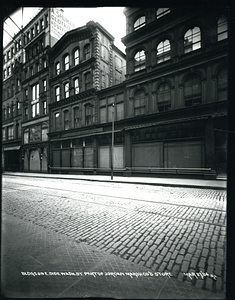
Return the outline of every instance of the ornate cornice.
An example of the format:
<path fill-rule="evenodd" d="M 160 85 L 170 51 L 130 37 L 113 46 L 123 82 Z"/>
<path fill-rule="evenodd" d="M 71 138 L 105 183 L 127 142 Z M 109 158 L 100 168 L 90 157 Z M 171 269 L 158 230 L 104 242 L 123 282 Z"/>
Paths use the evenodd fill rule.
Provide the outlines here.
<path fill-rule="evenodd" d="M 90 97 L 95 95 L 95 89 L 91 89 L 87 91 L 85 91 L 83 92 L 61 100 L 60 101 L 49 104 L 49 108 L 52 109 L 57 108 L 66 104 L 67 104 L 80 100 Z"/>

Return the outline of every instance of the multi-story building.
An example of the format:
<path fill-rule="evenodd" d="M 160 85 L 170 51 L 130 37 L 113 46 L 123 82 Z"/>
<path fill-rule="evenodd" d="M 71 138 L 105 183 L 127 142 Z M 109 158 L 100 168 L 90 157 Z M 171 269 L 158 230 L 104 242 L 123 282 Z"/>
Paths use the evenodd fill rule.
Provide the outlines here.
<path fill-rule="evenodd" d="M 62 10 L 54 8 L 43 8 L 31 21 L 14 36 L 13 40 L 8 43 L 3 52 L 3 96 L 2 107 L 3 115 L 2 134 L 3 138 L 2 147 L 2 166 L 4 170 L 46 171 L 47 171 L 47 151 L 48 135 L 47 137 L 49 119 L 48 110 L 48 59 L 47 52 L 50 47 L 54 45 L 63 34 L 74 27 L 72 23 L 65 17 Z"/>
<path fill-rule="evenodd" d="M 47 53 L 50 62 L 49 73 L 49 139 L 50 143 L 49 160 L 51 172 L 107 174 L 113 166 L 115 174 L 157 176 L 187 176 L 213 178 L 219 174 L 226 173 L 227 152 L 228 106 L 227 79 L 228 75 L 228 22 L 227 10 L 221 7 L 207 8 L 194 7 L 193 11 L 183 7 L 177 8 L 125 8 L 124 13 L 126 17 L 126 35 L 122 40 L 126 47 L 126 56 L 113 45 L 113 37 L 97 23 L 89 22 L 84 26 L 66 33 Z M 114 132 L 114 147 L 112 147 L 112 132 Z M 114 131 L 112 127 L 114 119 Z"/>
<path fill-rule="evenodd" d="M 99 120 L 97 106 L 98 102 L 97 91 L 108 88 L 124 81 L 125 77 L 125 55 L 113 44 L 114 40 L 112 35 L 98 23 L 92 21 L 83 26 L 66 33 L 53 47 L 50 52 L 50 97 L 51 101 L 50 106 L 50 133 L 49 133 L 51 149 L 50 154 L 50 164 L 52 172 L 93 171 L 97 166 L 96 156 L 97 148 L 95 141 L 90 137 L 102 129 L 97 127 Z"/>
<path fill-rule="evenodd" d="M 220 7 L 208 8 L 195 7 L 193 11 L 181 6 L 180 8 L 148 8 L 144 9 L 126 8 L 124 12 L 126 16 L 126 35 L 122 40 L 126 47 L 127 59 L 127 66 L 125 98 L 125 119 L 129 121 L 125 129 L 126 134 L 125 155 L 126 167 L 139 174 L 143 172 L 162 174 L 173 173 L 193 175 L 197 173 L 212 178 L 215 174 L 226 172 L 227 128 L 228 101 L 227 84 L 228 62 L 228 31 L 227 10 Z"/>

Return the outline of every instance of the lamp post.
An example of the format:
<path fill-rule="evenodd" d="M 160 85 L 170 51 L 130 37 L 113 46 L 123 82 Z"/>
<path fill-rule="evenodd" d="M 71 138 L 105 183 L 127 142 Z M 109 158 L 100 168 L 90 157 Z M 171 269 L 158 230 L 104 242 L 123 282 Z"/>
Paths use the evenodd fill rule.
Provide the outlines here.
<path fill-rule="evenodd" d="M 112 107 L 113 107 L 112 112 L 112 138 L 111 153 L 111 180 L 113 180 L 113 158 L 114 154 L 113 156 L 114 146 L 114 108 L 115 106 L 113 102 Z"/>

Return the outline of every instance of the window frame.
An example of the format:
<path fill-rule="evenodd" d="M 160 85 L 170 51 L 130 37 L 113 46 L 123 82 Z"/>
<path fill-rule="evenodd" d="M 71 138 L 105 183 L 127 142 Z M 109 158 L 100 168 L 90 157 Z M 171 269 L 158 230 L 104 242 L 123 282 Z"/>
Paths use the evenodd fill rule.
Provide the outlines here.
<path fill-rule="evenodd" d="M 200 27 L 196 26 L 194 27 L 189 29 L 185 32 L 184 37 L 184 54 L 188 53 L 201 49 L 201 40 L 202 42 L 201 35 L 201 31 Z M 199 37 L 199 40 L 196 39 Z M 199 29 L 198 30 L 198 31 L 195 30 Z M 194 31 L 196 32 L 193 32 Z"/>
<path fill-rule="evenodd" d="M 89 71 L 84 74 L 84 77 L 85 81 L 84 79 L 85 83 L 84 81 L 85 87 L 85 91 L 90 89 L 92 87 L 91 84 L 91 72 Z"/>
<path fill-rule="evenodd" d="M 170 8 L 158 8 L 156 12 L 156 18 L 158 19 L 162 17 L 171 12 Z"/>
<path fill-rule="evenodd" d="M 74 128 L 79 128 L 80 126 L 80 108 L 81 107 L 77 106 L 73 108 L 73 124 Z M 77 115 L 76 113 L 77 111 Z"/>
<path fill-rule="evenodd" d="M 228 38 L 228 24 L 227 17 L 225 15 L 221 15 L 217 22 L 217 40 L 218 42 L 224 40 Z M 224 21 L 220 20 L 224 17 L 225 20 Z M 225 27 L 225 29 L 223 29 L 221 28 Z"/>
<path fill-rule="evenodd" d="M 90 103 L 88 103 L 84 105 L 85 107 L 85 126 L 88 126 L 93 125 L 93 105 Z"/>
<path fill-rule="evenodd" d="M 140 90 L 135 91 L 133 99 L 134 115 L 134 116 L 138 116 L 145 115 L 146 113 L 146 95 L 144 89 L 140 89 Z M 143 97 L 138 97 L 138 94 L 143 94 Z M 137 100 L 139 101 L 139 105 L 137 105 Z M 139 113 L 137 112 L 140 111 Z"/>
<path fill-rule="evenodd" d="M 79 48 L 76 48 L 74 51 L 74 66 L 78 65 L 80 62 L 80 53 Z"/>
<path fill-rule="evenodd" d="M 65 109 L 63 112 L 63 116 L 64 126 L 64 130 L 69 130 L 69 109 Z"/>
<path fill-rule="evenodd" d="M 74 94 L 79 94 L 80 91 L 79 86 L 79 78 L 77 77 L 78 78 L 74 78 Z"/>
<path fill-rule="evenodd" d="M 134 56 L 134 68 L 135 72 L 145 69 L 146 69 L 146 54 L 144 49 L 137 51 Z M 144 57 L 144 59 L 140 59 L 143 57 Z"/>
<path fill-rule="evenodd" d="M 157 90 L 156 96 L 157 104 L 158 111 L 161 112 L 167 111 L 171 109 L 171 87 L 169 83 L 167 82 L 163 82 L 158 85 Z M 170 88 L 167 89 L 165 88 L 166 86 Z M 163 90 L 159 90 L 162 88 L 163 86 Z M 159 98 L 163 98 L 163 100 L 161 99 Z M 168 95 L 169 93 L 169 97 Z"/>
<path fill-rule="evenodd" d="M 91 58 L 91 48 L 90 43 L 86 43 L 88 44 L 84 45 L 84 56 L 85 60 L 87 60 Z"/>
<path fill-rule="evenodd" d="M 60 101 L 61 97 L 61 95 L 60 86 L 56 86 L 55 89 L 55 98 L 56 102 L 59 101 Z"/>
<path fill-rule="evenodd" d="M 39 116 L 40 113 L 39 108 L 39 83 L 34 84 L 31 88 L 31 114 L 32 118 L 34 118 L 38 116 Z"/>
<path fill-rule="evenodd" d="M 134 31 L 138 30 L 143 27 L 146 26 L 146 17 L 147 16 L 143 15 L 139 17 L 134 21 L 133 26 Z"/>
<path fill-rule="evenodd" d="M 61 70 L 60 66 L 60 62 L 56 62 L 55 67 L 56 71 L 56 75 L 59 75 Z"/>
<path fill-rule="evenodd" d="M 69 69 L 69 54 L 66 54 L 64 57 L 64 71 L 70 70 Z"/>
<path fill-rule="evenodd" d="M 54 116 L 55 118 L 55 131 L 60 131 L 61 127 L 60 116 L 61 118 L 60 112 L 55 112 Z"/>
<path fill-rule="evenodd" d="M 165 39 L 167 40 L 162 41 L 158 44 L 157 48 L 156 52 L 157 50 L 157 63 L 161 63 L 163 62 L 171 59 L 171 44 L 169 39 Z M 159 51 L 160 53 L 159 55 L 158 53 Z"/>
<path fill-rule="evenodd" d="M 202 103 L 202 84 L 201 77 L 197 74 L 194 74 L 187 76 L 184 82 L 184 101 L 185 107 L 191 107 L 195 105 L 198 105 Z M 196 90 L 195 86 L 197 85 L 195 84 L 199 84 L 199 89 L 198 87 L 199 92 L 195 91 Z M 188 91 L 191 87 L 192 91 L 189 95 Z M 186 90 L 187 88 L 187 92 L 186 94 Z M 194 79 L 197 78 L 197 80 Z M 190 81 L 191 79 L 191 83 Z"/>
<path fill-rule="evenodd" d="M 67 83 L 64 83 L 64 98 L 69 98 L 70 94 L 70 91 L 69 82 L 65 82 Z"/>

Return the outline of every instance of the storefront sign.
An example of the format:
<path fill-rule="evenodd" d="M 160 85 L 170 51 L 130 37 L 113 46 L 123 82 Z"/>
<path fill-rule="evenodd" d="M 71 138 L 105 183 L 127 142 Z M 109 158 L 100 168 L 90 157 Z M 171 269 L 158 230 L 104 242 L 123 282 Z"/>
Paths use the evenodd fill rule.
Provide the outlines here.
<path fill-rule="evenodd" d="M 57 39 L 60 39 L 66 32 L 71 30 L 75 28 L 75 25 L 64 15 L 63 10 L 56 8 L 51 8 L 51 35 Z"/>

